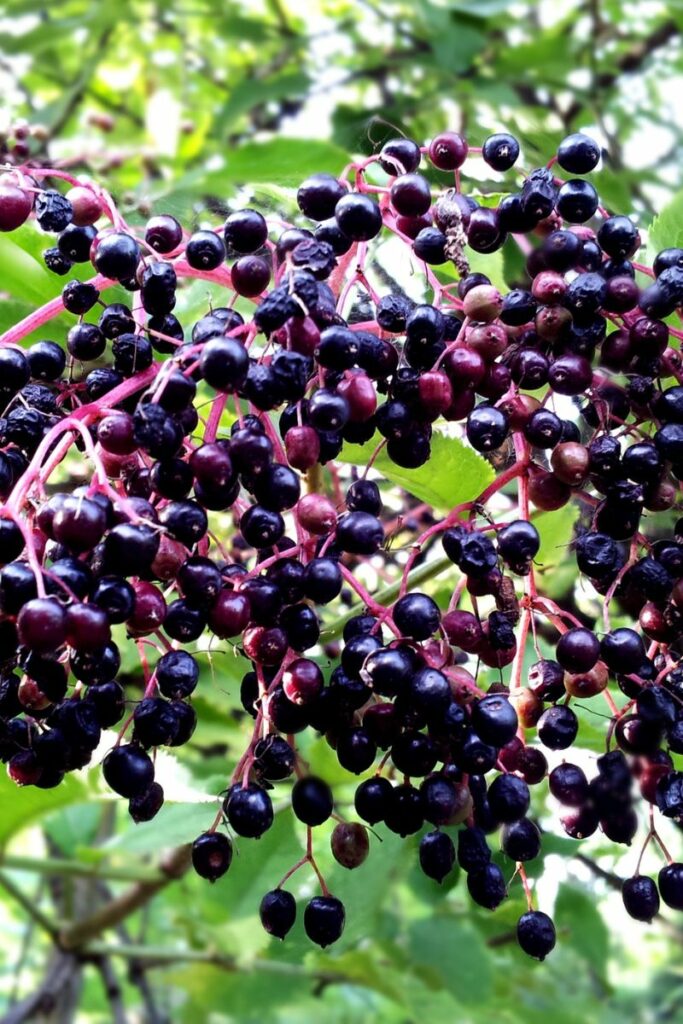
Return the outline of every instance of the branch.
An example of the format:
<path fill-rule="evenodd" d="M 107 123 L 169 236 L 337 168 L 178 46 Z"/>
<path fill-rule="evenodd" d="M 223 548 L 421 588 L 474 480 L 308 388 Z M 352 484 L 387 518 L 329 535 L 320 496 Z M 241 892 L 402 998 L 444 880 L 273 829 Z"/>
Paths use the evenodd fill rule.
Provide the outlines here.
<path fill-rule="evenodd" d="M 57 940 L 58 932 L 58 928 L 38 907 L 35 901 L 28 897 L 23 892 L 4 872 L 0 871 L 0 884 L 36 923 L 46 932 L 53 941 Z"/>
<path fill-rule="evenodd" d="M 163 882 L 167 876 L 158 868 L 144 865 L 116 867 L 98 863 L 89 863 L 55 857 L 34 858 L 18 855 L 0 855 L 0 866 L 11 869 L 39 873 L 43 875 L 92 878 L 111 881 Z"/>
<path fill-rule="evenodd" d="M 256 958 L 246 966 L 235 958 L 212 950 L 205 950 L 159 947 L 148 945 L 118 945 L 101 942 L 92 942 L 82 952 L 82 956 L 114 956 L 143 962 L 148 969 L 168 966 L 176 963 L 189 962 L 206 964 L 230 973 L 249 969 L 293 977 L 309 979 L 325 983 L 344 982 L 349 980 L 348 976 L 340 971 L 329 970 L 321 971 L 312 971 L 299 964 Z"/>
<path fill-rule="evenodd" d="M 618 80 L 621 74 L 629 74 L 639 71 L 650 56 L 679 35 L 679 29 L 674 20 L 670 19 L 662 23 L 647 36 L 636 44 L 617 61 L 614 71 L 604 72 L 596 76 L 594 84 L 595 88 L 601 90 L 606 90 L 612 87 Z M 575 100 L 569 107 L 565 115 L 567 122 L 571 122 L 583 109 L 583 104 Z M 593 39 L 589 44 L 593 46 Z"/>
<path fill-rule="evenodd" d="M 127 1024 L 127 1018 L 122 990 L 109 956 L 102 956 L 97 959 L 96 964 L 102 979 L 104 990 L 111 1009 L 111 1015 L 112 1024 Z"/>
<path fill-rule="evenodd" d="M 78 949 L 107 929 L 114 927 L 136 910 L 143 906 L 168 885 L 183 876 L 190 867 L 190 844 L 186 844 L 171 851 L 159 866 L 164 877 L 156 881 L 138 882 L 119 896 L 114 898 L 87 917 L 68 924 L 59 931 L 57 940 L 61 948 L 67 950 Z"/>
<path fill-rule="evenodd" d="M 80 991 L 81 965 L 73 955 L 58 951 L 54 954 L 43 980 L 32 994 L 8 1010 L 2 1018 L 2 1024 L 21 1024 L 39 1019 L 46 1024 L 49 1020 L 67 1022 L 73 1020 L 73 1016 L 64 1016 L 73 1011 L 73 997 Z"/>
<path fill-rule="evenodd" d="M 145 964 L 141 963 L 138 958 L 129 958 L 127 965 L 127 977 L 130 984 L 138 988 L 145 1008 L 145 1018 L 146 1024 L 168 1024 L 167 1018 L 161 1014 L 157 1007 L 154 993 L 147 977 Z M 125 922 L 120 922 L 115 929 L 117 935 L 124 946 L 132 944 L 133 941 Z M 107 901 L 113 897 L 111 891 L 103 881 L 98 881 L 97 885 L 98 891 Z"/>
<path fill-rule="evenodd" d="M 93 55 L 86 63 L 81 74 L 73 86 L 63 109 L 58 117 L 50 127 L 50 137 L 58 137 L 81 101 L 87 89 L 88 83 L 106 50 L 107 44 L 115 26 L 110 25 L 103 31 L 95 42 L 95 47 Z"/>

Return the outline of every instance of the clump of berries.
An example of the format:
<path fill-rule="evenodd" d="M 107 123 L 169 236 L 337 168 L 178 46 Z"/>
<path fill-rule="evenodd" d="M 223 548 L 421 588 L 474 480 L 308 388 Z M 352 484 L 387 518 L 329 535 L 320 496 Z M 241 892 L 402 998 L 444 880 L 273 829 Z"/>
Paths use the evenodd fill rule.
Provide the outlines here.
<path fill-rule="evenodd" d="M 263 928 L 283 939 L 295 922 L 298 906 L 284 882 L 308 864 L 321 886 L 302 914 L 307 936 L 324 947 L 342 935 L 346 908 L 328 889 L 313 853 L 313 830 L 333 817 L 332 854 L 352 870 L 368 857 L 370 827 L 380 824 L 402 837 L 421 832 L 418 863 L 439 883 L 459 864 L 474 902 L 494 910 L 518 876 L 529 901 L 516 931 L 523 951 L 542 960 L 556 945 L 553 921 L 534 906 L 525 864 L 539 855 L 543 838 L 531 814 L 531 788 L 545 784 L 562 806 L 561 826 L 576 840 L 600 830 L 614 843 L 631 844 L 639 827 L 638 796 L 649 812 L 648 832 L 667 858 L 657 882 L 637 872 L 623 887 L 624 906 L 635 919 L 651 921 L 661 902 L 683 909 L 683 864 L 673 862 L 656 832 L 654 814 L 683 823 L 683 773 L 674 769 L 673 755 L 683 753 L 683 522 L 674 515 L 683 473 L 683 373 L 678 348 L 683 333 L 666 322 L 683 303 L 683 248 L 659 251 L 651 269 L 633 261 L 642 242 L 633 220 L 605 212 L 587 175 L 601 159 L 596 142 L 580 133 L 565 139 L 548 165 L 525 173 L 494 209 L 461 187 L 462 167 L 476 157 L 501 174 L 515 169 L 521 148 L 509 133 L 493 134 L 478 150 L 450 131 L 423 147 L 406 137 L 389 141 L 376 156 L 350 165 L 344 175 L 314 174 L 299 186 L 294 224 L 245 208 L 232 211 L 222 227 L 190 230 L 163 212 L 139 229 L 127 225 L 106 190 L 58 171 L 18 163 L 0 177 L 0 230 L 12 231 L 32 217 L 52 241 L 43 255 L 49 270 L 67 277 L 75 264 L 93 264 L 92 279 L 65 283 L 60 301 L 41 308 L 0 337 L 0 566 L 0 755 L 17 784 L 49 788 L 90 761 L 106 729 L 117 729 L 102 761 L 104 777 L 138 822 L 152 819 L 164 803 L 153 752 L 190 742 L 197 722 L 193 704 L 205 636 L 232 644 L 245 663 L 240 702 L 255 723 L 214 820 L 192 845 L 193 868 L 211 882 L 230 870 L 233 836 L 258 840 L 274 823 L 272 791 L 288 795 L 307 836 L 306 855 L 260 903 Z M 371 467 L 380 450 L 405 471 L 428 464 L 435 430 L 442 421 L 497 468 L 498 476 L 477 497 L 442 514 L 405 496 L 402 516 L 386 508 Z M 603 623 L 551 601 L 535 564 L 542 543 L 530 511 L 554 512 L 571 502 L 579 509 L 572 552 L 586 592 L 600 597 Z M 325 736 L 343 769 L 358 776 L 354 822 L 337 813 L 329 784 L 307 771 L 296 740 L 307 728 Z M 563 753 L 581 742 L 581 704 L 602 693 L 608 713 L 604 752 L 591 779 Z M 469 265 L 472 253 L 493 254 L 509 240 L 525 253 L 525 272 L 506 294 Z M 420 299 L 379 287 L 383 240 L 391 235 L 402 247 L 407 267 L 424 282 Z M 189 323 L 174 313 L 179 287 L 197 277 L 225 286 L 225 303 Z M 434 543 L 459 572 L 447 607 L 413 584 L 415 565 L 440 567 Z M 122 658 L 111 628 L 120 625 L 142 654 L 144 693 L 130 695 L 117 679 Z M 50 477 L 74 449 L 90 462 L 91 483 L 55 488 Z M 20 345 L 64 309 L 74 316 L 66 336 Z M 369 563 L 396 585 L 382 603 L 360 581 Z M 345 442 L 365 447 L 364 473 L 336 461 Z M 342 644 L 326 635 L 323 608 L 343 615 Z M 409 556 L 401 562 L 387 540 L 400 530 L 412 533 Z M 452 177 L 436 188 L 420 171 L 423 161 Z M 129 304 L 101 298 L 115 284 L 131 293 Z M 494 860 L 490 838 L 498 832 L 505 861 Z M 538 658 L 528 673 L 523 659 L 533 644 Z M 499 673 L 499 681 L 485 686 L 486 669 Z M 615 606 L 626 626 L 609 625 Z"/>

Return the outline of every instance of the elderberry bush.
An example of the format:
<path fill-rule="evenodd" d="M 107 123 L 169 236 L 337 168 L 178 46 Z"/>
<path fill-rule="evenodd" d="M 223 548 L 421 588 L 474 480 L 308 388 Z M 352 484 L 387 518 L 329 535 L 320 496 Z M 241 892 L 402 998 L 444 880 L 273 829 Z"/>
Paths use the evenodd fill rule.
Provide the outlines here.
<path fill-rule="evenodd" d="M 0 230 L 11 231 L 33 218 L 46 239 L 45 265 L 67 279 L 60 296 L 0 336 L 0 660 L 0 755 L 15 783 L 49 789 L 102 753 L 102 774 L 138 823 L 155 818 L 165 798 L 155 774 L 155 750 L 190 743 L 197 720 L 193 702 L 210 642 L 231 646 L 244 665 L 240 700 L 254 727 L 243 754 L 230 769 L 217 816 L 192 843 L 192 867 L 211 883 L 230 870 L 234 838 L 257 841 L 274 824 L 274 800 L 288 800 L 307 838 L 306 854 L 282 880 L 266 879 L 259 914 L 266 932 L 285 939 L 300 911 L 286 883 L 296 869 L 311 868 L 321 888 L 303 909 L 304 929 L 323 948 L 341 937 L 348 908 L 329 890 L 315 859 L 314 829 L 335 817 L 331 851 L 338 864 L 355 870 L 371 855 L 373 825 L 405 837 L 419 833 L 419 867 L 439 884 L 459 865 L 472 901 L 493 911 L 519 883 L 529 903 L 516 928 L 521 949 L 541 961 L 556 945 L 554 922 L 536 903 L 524 865 L 538 857 L 544 840 L 532 810 L 532 789 L 545 786 L 562 808 L 558 828 L 578 841 L 600 830 L 614 844 L 658 842 L 665 859 L 657 880 L 637 873 L 623 884 L 624 906 L 636 920 L 651 921 L 662 903 L 683 909 L 683 864 L 673 861 L 657 833 L 658 816 L 683 824 L 683 668 L 683 522 L 675 515 L 683 472 L 683 370 L 673 316 L 683 304 L 683 248 L 662 249 L 650 267 L 636 261 L 643 240 L 632 218 L 606 211 L 588 177 L 601 160 L 596 142 L 580 133 L 567 137 L 545 167 L 520 169 L 520 143 L 508 133 L 493 134 L 477 149 L 448 131 L 424 146 L 403 137 L 387 142 L 377 156 L 310 176 L 297 189 L 297 213 L 234 209 L 221 226 L 185 224 L 162 210 L 141 227 L 128 225 L 105 189 L 51 169 L 18 164 L 0 178 Z M 452 446 L 454 473 L 472 461 L 487 471 L 477 495 L 443 510 L 379 488 L 373 463 L 384 458 L 407 478 L 429 466 L 436 440 Z M 600 599 L 601 620 L 551 599 L 539 562 L 538 513 L 556 514 L 571 502 L 578 514 L 569 552 L 586 592 Z M 305 730 L 324 735 L 344 771 L 359 777 L 352 806 L 337 803 L 328 782 L 309 772 L 298 742 Z M 589 776 L 570 751 L 582 747 L 583 702 L 604 695 L 604 749 Z M 469 263 L 498 252 L 510 238 L 525 257 L 518 287 L 503 291 Z M 192 277 L 222 286 L 226 301 L 191 320 L 175 314 L 176 301 Z M 467 164 L 474 156 L 505 177 L 508 190 L 494 207 L 466 183 Z M 120 678 L 120 626 L 145 667 L 144 693 L 126 692 Z M 404 288 L 388 274 L 383 251 L 391 239 L 411 279 Z M 64 468 L 74 458 L 89 466 L 90 481 L 77 484 Z M 428 581 L 446 570 L 454 583 L 445 599 Z M 349 469 L 343 452 L 360 445 L 365 467 Z M 64 309 L 73 319 L 64 337 L 50 327 Z M 368 590 L 368 571 L 388 584 Z M 115 286 L 127 301 L 106 301 Z"/>

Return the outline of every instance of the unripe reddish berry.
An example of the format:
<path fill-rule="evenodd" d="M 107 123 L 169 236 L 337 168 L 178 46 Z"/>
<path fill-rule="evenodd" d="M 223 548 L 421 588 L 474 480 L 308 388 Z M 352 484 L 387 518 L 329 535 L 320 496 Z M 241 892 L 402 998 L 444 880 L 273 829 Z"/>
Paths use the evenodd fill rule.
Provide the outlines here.
<path fill-rule="evenodd" d="M 289 700 L 296 704 L 303 705 L 310 703 L 319 695 L 323 688 L 324 682 L 322 672 L 318 665 L 312 660 L 305 658 L 299 658 L 289 664 L 285 670 L 283 677 L 283 689 Z"/>
<path fill-rule="evenodd" d="M 135 592 L 135 602 L 133 612 L 127 622 L 127 628 L 132 635 L 139 636 L 146 635 L 160 628 L 166 616 L 166 602 L 162 593 L 157 587 L 150 583 L 139 579 L 133 585 Z"/>
<path fill-rule="evenodd" d="M 104 450 L 115 455 L 127 455 L 133 453 L 137 448 L 134 436 L 133 417 L 126 413 L 114 413 L 104 417 L 97 425 L 97 438 L 99 443 Z"/>
<path fill-rule="evenodd" d="M 556 476 L 537 466 L 533 465 L 529 467 L 529 497 L 533 504 L 541 511 L 553 511 L 566 505 L 571 496 L 571 488 Z"/>
<path fill-rule="evenodd" d="M 31 211 L 33 204 L 31 195 L 17 186 L 10 183 L 0 184 L 0 231 L 12 231 L 21 226 L 27 219 Z"/>
<path fill-rule="evenodd" d="M 473 698 L 477 690 L 476 682 L 472 674 L 468 671 L 460 666 L 456 666 L 453 670 L 449 672 L 448 678 L 452 696 L 455 701 L 460 704 L 469 703 Z"/>
<path fill-rule="evenodd" d="M 100 201 L 91 189 L 84 186 L 73 186 L 66 194 L 66 198 L 71 202 L 73 209 L 72 222 L 78 226 L 88 226 L 94 224 L 102 214 L 102 210 Z"/>
<path fill-rule="evenodd" d="M 449 421 L 454 422 L 464 420 L 476 405 L 476 396 L 473 388 L 454 393 L 452 404 L 444 412 L 444 418 Z"/>
<path fill-rule="evenodd" d="M 347 374 L 337 387 L 337 392 L 349 402 L 349 417 L 351 422 L 364 422 L 373 416 L 377 407 L 377 396 L 371 380 L 365 373 L 358 372 Z"/>
<path fill-rule="evenodd" d="M 312 426 L 292 426 L 287 432 L 284 439 L 285 449 L 289 465 L 298 470 L 304 472 L 316 464 L 320 454 L 320 442 L 318 434 Z"/>
<path fill-rule="evenodd" d="M 420 409 L 427 419 L 434 420 L 449 408 L 453 400 L 453 392 L 449 379 L 445 372 L 437 370 L 431 370 L 421 374 L 418 385 Z"/>
<path fill-rule="evenodd" d="M 166 534 L 161 534 L 159 548 L 152 564 L 151 569 L 155 576 L 164 581 L 175 579 L 179 569 L 188 556 L 188 550 L 183 544 Z"/>
<path fill-rule="evenodd" d="M 245 630 L 243 637 L 243 646 L 245 653 L 251 660 L 264 665 L 275 665 L 282 661 L 288 647 L 286 634 L 283 630 L 277 627 L 252 626 Z"/>
<path fill-rule="evenodd" d="M 507 333 L 503 325 L 499 323 L 486 324 L 478 323 L 468 327 L 466 335 L 466 342 L 469 349 L 479 354 L 486 363 L 491 363 L 506 351 L 508 344 L 508 338 Z M 482 379 L 486 376 L 484 372 Z"/>
<path fill-rule="evenodd" d="M 66 609 L 66 640 L 75 650 L 84 652 L 101 650 L 111 638 L 110 626 L 106 613 L 95 604 L 71 603 Z"/>
<path fill-rule="evenodd" d="M 126 479 L 132 476 L 140 467 L 140 462 L 136 453 L 129 455 L 116 455 L 106 451 L 98 443 L 95 449 L 107 476 L 112 479 L 117 479 L 121 478 Z"/>
<path fill-rule="evenodd" d="M 534 728 L 538 722 L 544 710 L 544 706 L 542 700 L 535 695 L 530 689 L 524 688 L 517 694 L 511 695 L 511 701 L 517 713 L 520 725 L 524 728 Z"/>
<path fill-rule="evenodd" d="M 334 829 L 330 841 L 332 853 L 336 861 L 344 867 L 350 870 L 360 866 L 367 858 L 369 851 L 369 843 L 367 829 L 359 823 L 347 822 L 339 822 Z"/>
<path fill-rule="evenodd" d="M 466 316 L 473 322 L 490 323 L 499 317 L 502 307 L 502 297 L 498 289 L 491 285 L 478 285 L 469 290 L 464 298 L 463 309 Z"/>
<path fill-rule="evenodd" d="M 579 443 L 570 441 L 558 444 L 553 451 L 551 457 L 551 463 L 554 474 L 562 482 L 574 487 L 579 486 L 588 474 L 590 458 L 588 449 Z"/>
<path fill-rule="evenodd" d="M 33 785 L 38 782 L 42 773 L 42 768 L 34 751 L 30 749 L 22 750 L 13 755 L 9 761 L 7 768 L 8 774 L 14 783 L 20 786 L 27 785 Z"/>
<path fill-rule="evenodd" d="M 296 514 L 300 525 L 309 532 L 315 535 L 323 535 L 330 532 L 336 524 L 337 518 L 337 511 L 332 501 L 323 495 L 317 494 L 309 494 L 302 497 L 296 505 Z"/>
<path fill-rule="evenodd" d="M 17 693 L 20 704 L 29 711 L 40 711 L 49 707 L 52 703 L 48 697 L 41 691 L 37 683 L 33 680 L 29 678 L 24 678 L 19 685 Z"/>
<path fill-rule="evenodd" d="M 507 415 L 511 429 L 517 431 L 522 430 L 532 414 L 541 407 L 541 403 L 537 399 L 530 395 L 524 394 L 519 394 L 501 402 L 498 407 Z"/>
<path fill-rule="evenodd" d="M 543 271 L 535 277 L 532 283 L 531 293 L 537 301 L 548 306 L 553 306 L 561 301 L 566 291 L 567 285 L 563 275 L 554 271 Z"/>
<path fill-rule="evenodd" d="M 288 322 L 287 328 L 289 344 L 289 349 L 306 356 L 313 356 L 314 352 L 320 341 L 320 330 L 310 317 L 297 318 L 293 316 Z"/>
<path fill-rule="evenodd" d="M 665 511 L 673 507 L 676 502 L 678 495 L 678 490 L 672 481 L 666 479 L 659 482 L 656 488 L 646 494 L 644 504 L 646 509 L 650 511 Z"/>
<path fill-rule="evenodd" d="M 477 386 L 483 378 L 486 372 L 486 362 L 481 352 L 477 351 L 467 344 L 458 342 L 454 348 L 447 351 L 442 360 L 441 367 L 448 376 L 454 392 L 460 392 Z"/>
<path fill-rule="evenodd" d="M 209 626 L 216 636 L 225 639 L 238 636 L 246 628 L 251 616 L 251 606 L 247 595 L 235 591 L 221 590 L 209 614 Z"/>
<path fill-rule="evenodd" d="M 565 689 L 570 696 L 582 699 L 586 699 L 594 696 L 606 689 L 609 679 L 608 671 L 604 663 L 599 661 L 592 669 L 583 673 L 565 675 Z"/>
<path fill-rule="evenodd" d="M 468 153 L 468 143 L 460 133 L 446 131 L 439 134 L 431 141 L 428 151 L 429 158 L 436 168 L 446 171 L 458 169 L 464 162 Z"/>
<path fill-rule="evenodd" d="M 441 623 L 444 632 L 448 640 L 452 645 L 460 648 L 468 653 L 475 653 L 483 638 L 483 631 L 480 621 L 472 612 L 455 610 L 445 614 L 442 618 Z"/>
<path fill-rule="evenodd" d="M 524 743 L 517 735 L 500 750 L 499 759 L 506 771 L 513 772 L 517 770 L 521 751 L 524 749 Z"/>
<path fill-rule="evenodd" d="M 543 341 L 557 341 L 566 335 L 572 323 L 572 317 L 570 311 L 560 305 L 547 305 L 542 307 L 537 311 L 535 319 L 535 328 L 538 335 Z"/>
<path fill-rule="evenodd" d="M 600 365 L 615 371 L 622 371 L 627 369 L 635 354 L 635 347 L 629 332 L 622 330 L 616 330 L 607 336 L 600 347 L 600 354 L 599 359 Z"/>
<path fill-rule="evenodd" d="M 674 639 L 676 634 L 667 621 L 664 611 L 653 602 L 647 602 L 640 611 L 639 618 L 639 623 L 644 633 L 651 639 L 661 643 L 667 643 Z M 682 607 L 683 595 L 683 587 L 680 593 L 680 600 L 677 600 L 676 595 L 677 585 L 672 592 L 672 598 L 678 607 Z"/>

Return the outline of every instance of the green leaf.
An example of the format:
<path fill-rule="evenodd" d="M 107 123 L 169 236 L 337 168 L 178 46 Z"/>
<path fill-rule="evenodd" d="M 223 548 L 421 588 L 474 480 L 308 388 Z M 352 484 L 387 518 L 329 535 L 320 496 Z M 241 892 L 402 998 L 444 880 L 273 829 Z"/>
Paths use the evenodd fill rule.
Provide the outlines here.
<path fill-rule="evenodd" d="M 659 214 L 655 216 L 649 227 L 649 241 L 655 253 L 665 248 L 683 245 L 683 190 L 674 195 L 673 199 L 665 206 Z"/>
<path fill-rule="evenodd" d="M 26 236 L 16 233 L 11 238 L 6 234 L 0 234 L 0 265 L 2 269 L 0 276 L 0 290 L 9 293 L 14 300 L 26 300 L 40 305 L 55 294 L 55 278 L 18 242 Z"/>
<path fill-rule="evenodd" d="M 395 465 L 383 448 L 372 466 L 390 482 L 401 487 L 419 499 L 441 510 L 450 510 L 459 504 L 474 500 L 484 491 L 495 475 L 491 465 L 461 440 L 435 431 L 432 438 L 431 457 L 427 464 L 416 469 L 408 469 Z M 338 461 L 364 466 L 381 439 L 376 433 L 365 445 L 344 444 Z"/>
<path fill-rule="evenodd" d="M 562 885 L 555 906 L 555 915 L 556 925 L 562 933 L 568 933 L 567 941 L 587 962 L 604 982 L 609 954 L 609 936 L 607 928 L 597 908 L 594 896 L 583 889 L 570 885 Z"/>
<path fill-rule="evenodd" d="M 241 82 L 235 87 L 214 124 L 214 131 L 220 135 L 228 131 L 239 116 L 258 105 L 301 96 L 310 84 L 310 76 L 301 72 L 295 72 L 260 81 L 250 78 Z"/>
<path fill-rule="evenodd" d="M 492 991 L 493 977 L 492 957 L 481 937 L 473 928 L 452 916 L 420 919 L 411 925 L 408 932 L 408 943 L 413 965 L 420 968 L 419 973 L 430 987 L 444 988 L 460 1001 L 467 1004 L 485 1002 Z"/>
<path fill-rule="evenodd" d="M 3 809 L 0 819 L 0 846 L 4 845 L 9 838 L 42 817 L 65 806 L 80 802 L 88 798 L 88 789 L 84 779 L 75 773 L 68 774 L 57 788 L 44 790 L 34 787 L 19 789 L 4 772 L 0 776 L 0 804 Z"/>
<path fill-rule="evenodd" d="M 214 801 L 197 803 L 165 803 L 153 821 L 137 824 L 130 822 L 123 833 L 114 837 L 106 844 L 107 850 L 140 854 L 145 853 L 155 853 L 163 849 L 193 841 L 199 833 L 207 830 L 211 826 L 218 806 Z"/>
<path fill-rule="evenodd" d="M 578 507 L 571 502 L 557 510 L 538 514 L 533 516 L 532 521 L 540 535 L 541 545 L 538 553 L 534 561 L 541 571 L 550 569 L 559 565 L 567 559 L 567 547 L 572 539 L 574 526 L 578 515 Z"/>
<path fill-rule="evenodd" d="M 205 189 L 219 195 L 223 192 L 233 190 L 235 182 L 246 183 L 255 188 L 260 181 L 271 181 L 278 185 L 298 185 L 308 173 L 323 171 L 335 174 L 340 173 L 349 159 L 348 153 L 333 144 L 319 141 L 288 138 L 280 138 L 269 142 L 256 142 L 248 143 L 232 151 L 227 158 L 225 168 L 207 176 L 204 182 Z"/>

